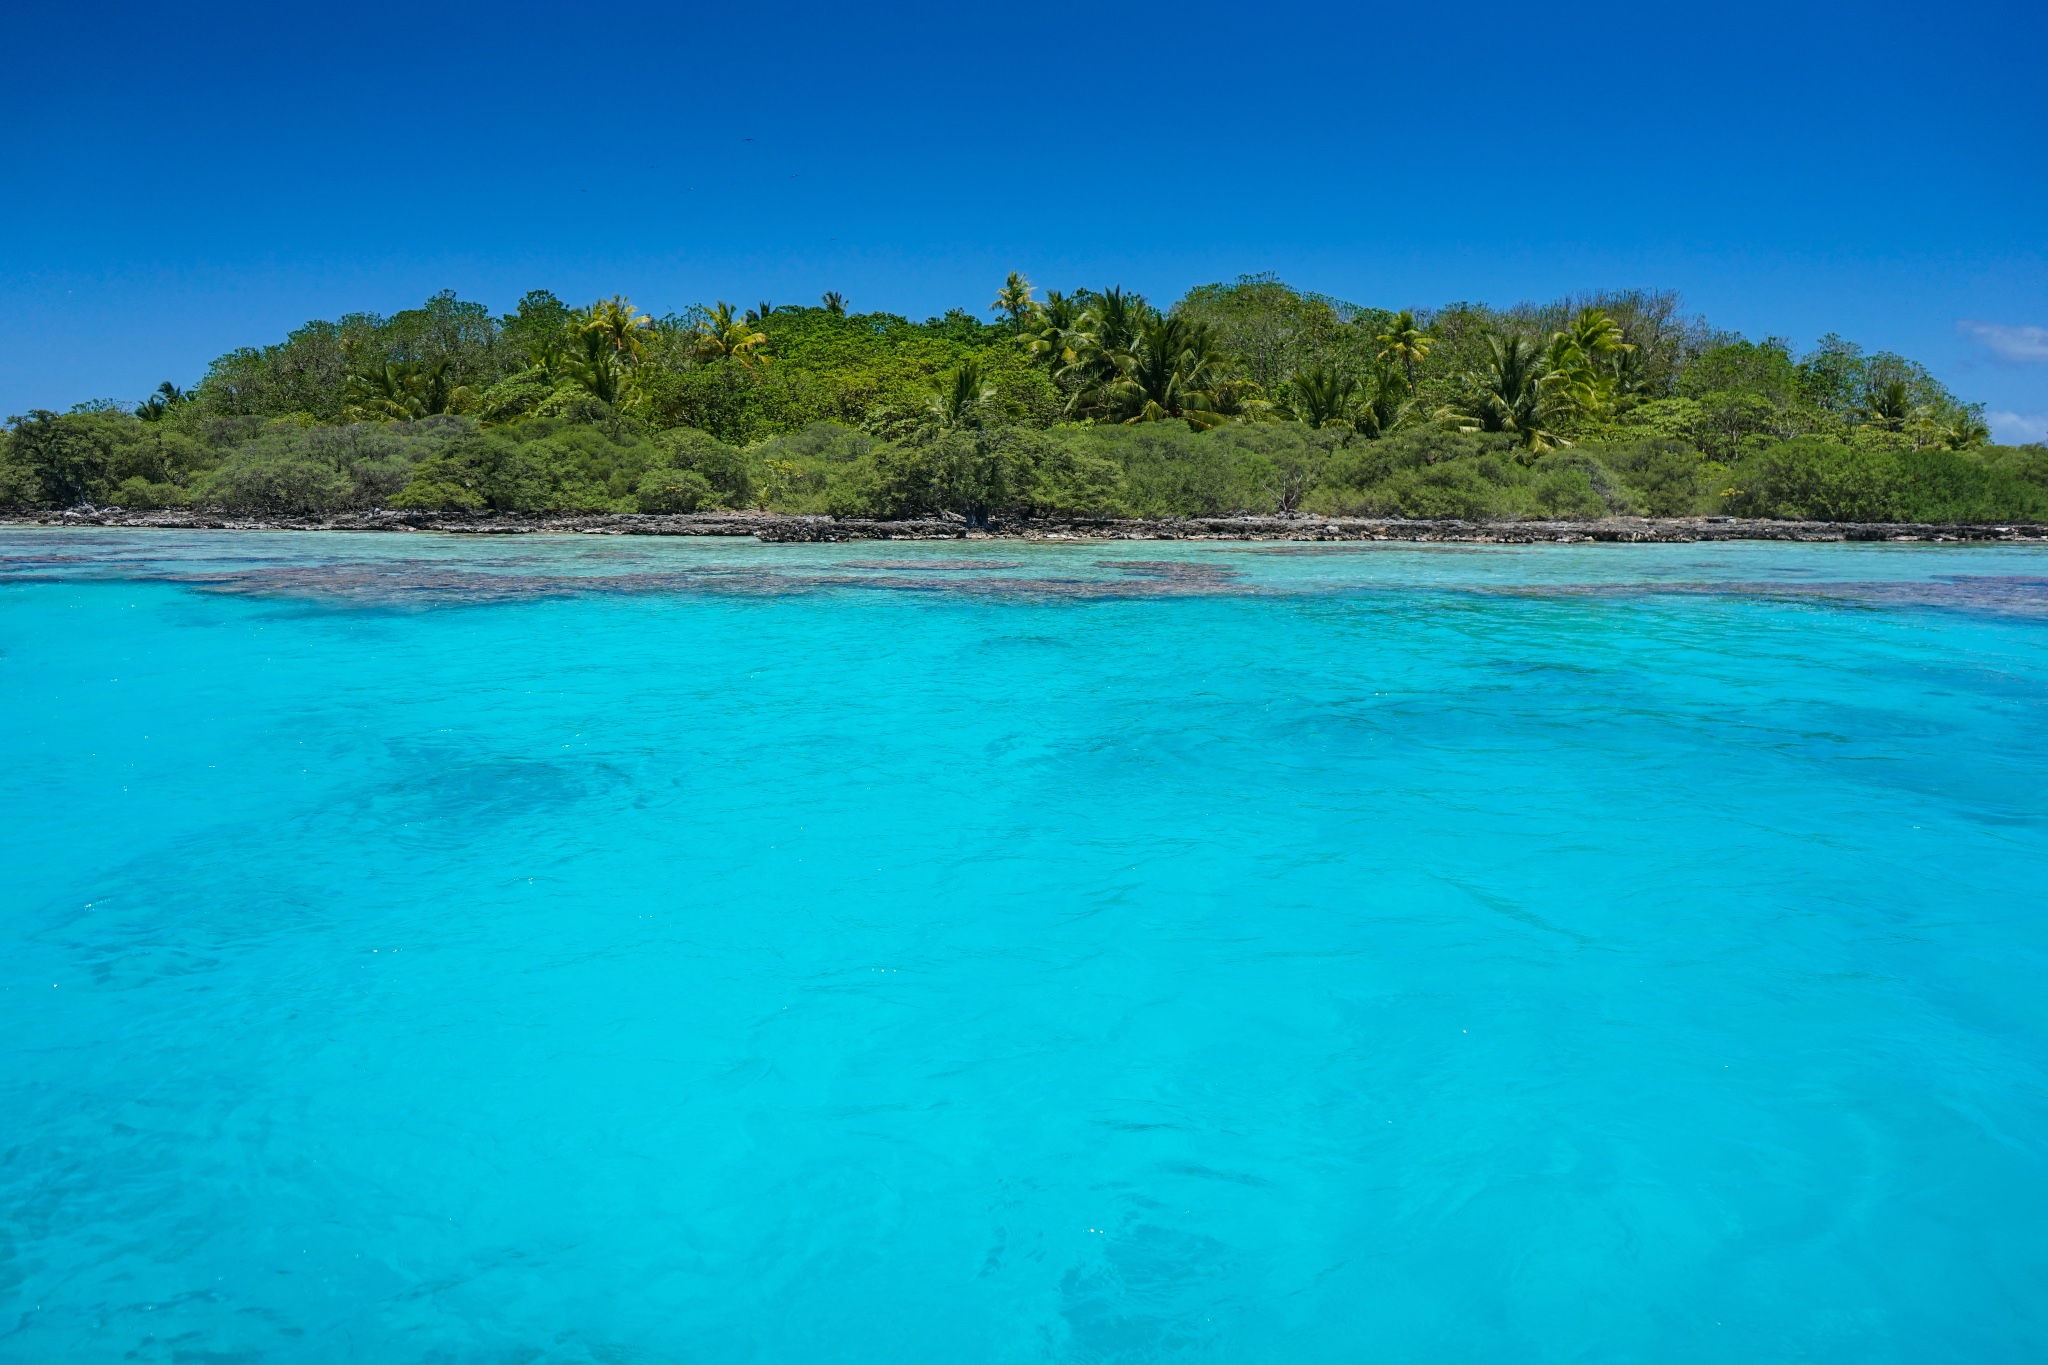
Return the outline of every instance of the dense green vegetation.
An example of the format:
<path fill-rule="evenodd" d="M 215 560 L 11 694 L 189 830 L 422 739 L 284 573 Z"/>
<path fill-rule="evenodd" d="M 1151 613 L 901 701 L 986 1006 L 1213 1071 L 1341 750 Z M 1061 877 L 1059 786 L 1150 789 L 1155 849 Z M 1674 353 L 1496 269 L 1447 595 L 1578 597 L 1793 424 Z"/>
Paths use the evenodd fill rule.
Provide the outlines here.
<path fill-rule="evenodd" d="M 414 311 L 308 323 L 277 344 L 222 355 L 189 391 L 167 382 L 140 405 L 103 402 L 13 417 L 0 441 L 0 505 L 38 509 L 82 504 L 306 514 L 372 507 L 579 512 L 759 509 L 893 517 L 1175 516 L 1272 511 L 1481 518 L 1726 513 L 1766 517 L 1926 521 L 2048 519 L 2048 447 L 1990 447 L 1981 417 L 1914 362 L 1827 336 L 1811 351 L 1715 331 L 1667 295 L 1632 291 L 1501 310 L 1462 302 L 1427 313 L 1364 308 L 1257 277 L 1198 287 L 1167 309 L 1117 289 L 1039 293 L 1012 274 L 982 320 L 960 309 L 919 324 L 889 313 L 852 314 L 836 293 L 814 306 L 705 307 L 652 319 L 617 297 L 576 309 L 539 290 L 503 317 L 444 293 Z"/>

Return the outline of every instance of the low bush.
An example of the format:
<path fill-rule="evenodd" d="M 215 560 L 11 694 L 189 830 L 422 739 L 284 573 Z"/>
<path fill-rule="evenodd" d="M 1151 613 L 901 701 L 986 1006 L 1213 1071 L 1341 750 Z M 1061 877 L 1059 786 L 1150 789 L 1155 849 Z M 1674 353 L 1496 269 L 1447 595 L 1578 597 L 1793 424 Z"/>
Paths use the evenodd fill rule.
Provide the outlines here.
<path fill-rule="evenodd" d="M 1805 438 L 1779 444 L 1742 459 L 1730 473 L 1722 505 L 1734 514 L 1769 518 L 1888 522 L 1943 522 L 2048 518 L 2048 489 L 2025 476 L 2033 467 L 2018 458 L 1987 459 L 1974 452 L 1874 448 Z"/>
<path fill-rule="evenodd" d="M 525 419 L 492 425 L 470 414 L 319 426 L 304 419 L 197 414 L 146 423 L 118 410 L 28 414 L 0 436 L 0 505 L 26 508 L 113 503 L 135 509 L 195 506 L 254 513 L 313 514 L 372 507 L 539 512 L 677 512 L 742 508 L 879 517 L 1185 517 L 1290 512 L 1477 520 L 1707 514 L 1870 521 L 2048 520 L 2048 446 L 1915 450 L 1904 435 L 1865 430 L 1846 440 L 1811 437 L 1760 445 L 1723 464 L 1672 437 L 1638 436 L 1532 453 L 1510 436 L 1419 425 L 1376 440 L 1349 429 L 1267 421 L 1198 432 L 1177 421 L 941 428 L 928 412 L 896 438 L 824 418 L 743 447 L 692 427 L 660 429 L 579 391 L 552 389 Z"/>

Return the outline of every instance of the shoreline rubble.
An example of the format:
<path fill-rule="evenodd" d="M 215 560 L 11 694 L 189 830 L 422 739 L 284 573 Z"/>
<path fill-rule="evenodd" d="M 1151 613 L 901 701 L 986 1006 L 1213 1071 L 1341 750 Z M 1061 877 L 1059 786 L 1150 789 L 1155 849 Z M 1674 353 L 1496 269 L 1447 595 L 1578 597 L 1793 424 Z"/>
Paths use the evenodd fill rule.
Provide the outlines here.
<path fill-rule="evenodd" d="M 192 511 L 129 511 L 97 509 L 0 513 L 0 526 L 60 526 L 172 530 L 313 531 L 479 535 L 567 534 L 752 537 L 767 543 L 830 543 L 923 540 L 1010 540 L 1058 542 L 1161 541 L 1429 542 L 1511 544 L 1562 543 L 1688 543 L 1730 541 L 1953 543 L 1970 542 L 2048 543 L 2048 524 L 1953 524 L 1786 521 L 1717 517 L 1507 521 L 1258 515 L 1169 519 L 1058 518 L 996 523 L 989 530 L 971 529 L 961 517 L 895 521 L 757 512 L 564 514 L 464 513 L 374 510 L 317 516 L 254 516 Z"/>

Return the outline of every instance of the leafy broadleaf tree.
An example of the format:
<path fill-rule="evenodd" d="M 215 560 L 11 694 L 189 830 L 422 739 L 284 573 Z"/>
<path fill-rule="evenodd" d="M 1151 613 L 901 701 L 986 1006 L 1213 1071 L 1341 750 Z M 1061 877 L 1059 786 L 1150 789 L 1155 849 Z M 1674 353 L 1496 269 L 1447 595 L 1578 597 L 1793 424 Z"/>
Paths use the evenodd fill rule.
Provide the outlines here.
<path fill-rule="evenodd" d="M 522 297 L 515 312 L 502 320 L 500 334 L 506 348 L 519 356 L 535 376 L 551 384 L 561 376 L 561 365 L 569 352 L 569 338 L 574 326 L 574 311 L 548 290 L 535 290 Z"/>
<path fill-rule="evenodd" d="M 38 409 L 13 421 L 10 437 L 10 456 L 24 465 L 37 485 L 44 505 L 73 506 L 84 504 L 103 484 L 111 464 L 111 447 L 106 433 L 97 425 Z"/>
<path fill-rule="evenodd" d="M 1353 373 L 1363 359 L 1369 333 L 1369 311 L 1327 296 L 1297 291 L 1271 274 L 1242 276 L 1234 283 L 1201 285 L 1189 291 L 1170 311 L 1210 327 L 1224 349 L 1235 357 L 1244 374 L 1267 392 L 1278 392 L 1291 372 L 1320 362 Z"/>

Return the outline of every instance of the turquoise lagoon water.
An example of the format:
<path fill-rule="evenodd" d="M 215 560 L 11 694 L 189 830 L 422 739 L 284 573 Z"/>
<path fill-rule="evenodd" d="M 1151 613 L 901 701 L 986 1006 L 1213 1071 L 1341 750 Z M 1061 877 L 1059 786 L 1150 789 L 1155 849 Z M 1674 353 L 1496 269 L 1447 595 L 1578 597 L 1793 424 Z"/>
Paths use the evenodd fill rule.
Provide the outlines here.
<path fill-rule="evenodd" d="M 2048 1353 L 2048 797 L 2048 554 L 2038 549 L 1890 546 L 761 545 L 744 541 L 19 531 L 0 534 L 0 857 L 0 1360 L 192 1362 L 2022 1362 Z"/>

